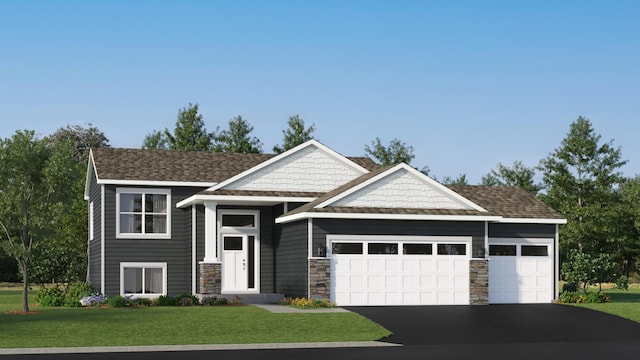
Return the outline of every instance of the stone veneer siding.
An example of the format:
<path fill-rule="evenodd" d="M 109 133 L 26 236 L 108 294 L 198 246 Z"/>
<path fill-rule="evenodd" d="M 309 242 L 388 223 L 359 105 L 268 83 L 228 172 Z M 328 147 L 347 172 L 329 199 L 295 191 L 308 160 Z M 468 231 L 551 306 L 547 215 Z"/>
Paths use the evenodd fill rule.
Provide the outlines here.
<path fill-rule="evenodd" d="M 469 297 L 470 295 L 469 303 L 472 305 L 487 305 L 489 296 L 488 294 L 489 290 L 488 275 L 488 259 L 472 259 L 470 261 L 469 272 L 470 288 Z"/>
<path fill-rule="evenodd" d="M 330 259 L 326 258 L 313 258 L 309 260 L 309 298 L 314 299 L 330 299 Z"/>
<path fill-rule="evenodd" d="M 221 294 L 221 271 L 222 263 L 200 263 L 200 294 Z"/>

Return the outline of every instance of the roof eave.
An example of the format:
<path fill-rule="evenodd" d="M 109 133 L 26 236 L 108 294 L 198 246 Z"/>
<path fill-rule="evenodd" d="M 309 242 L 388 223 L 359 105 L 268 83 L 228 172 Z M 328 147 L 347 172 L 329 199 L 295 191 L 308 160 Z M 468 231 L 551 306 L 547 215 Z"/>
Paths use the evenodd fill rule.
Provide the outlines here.
<path fill-rule="evenodd" d="M 394 214 L 372 213 L 334 213 L 312 212 L 303 212 L 295 214 L 278 217 L 275 221 L 277 223 L 287 223 L 300 220 L 312 218 L 335 219 L 348 219 L 371 220 L 421 220 L 444 221 L 499 221 L 503 218 L 499 216 L 469 215 L 439 215 L 417 214 Z"/>
<path fill-rule="evenodd" d="M 215 202 L 219 204 L 236 205 L 261 203 L 266 205 L 269 204 L 275 204 L 289 202 L 310 202 L 315 200 L 317 198 L 313 197 L 271 196 L 248 196 L 226 195 L 216 195 L 196 194 L 181 201 L 176 204 L 176 208 L 184 208 L 193 205 L 203 204 L 205 201 Z"/>
<path fill-rule="evenodd" d="M 552 218 L 510 218 L 512 217 L 504 218 L 504 217 L 498 222 L 503 223 L 515 223 L 538 224 L 566 224 L 568 219 Z"/>

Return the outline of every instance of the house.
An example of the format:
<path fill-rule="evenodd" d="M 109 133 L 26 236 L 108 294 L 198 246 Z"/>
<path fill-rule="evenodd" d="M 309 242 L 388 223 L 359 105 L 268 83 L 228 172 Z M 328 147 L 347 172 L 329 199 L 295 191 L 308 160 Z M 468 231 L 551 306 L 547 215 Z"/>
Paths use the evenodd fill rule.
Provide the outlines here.
<path fill-rule="evenodd" d="M 404 164 L 381 168 L 368 158 L 345 157 L 313 139 L 280 155 L 215 153 L 106 148 L 91 150 L 85 192 L 89 207 L 89 282 L 104 294 L 155 297 L 164 294 L 281 294 L 294 297 L 328 298 L 340 305 L 483 304 L 490 303 L 547 303 L 556 299 L 558 274 L 558 226 L 567 220 L 519 187 L 445 186 Z"/>

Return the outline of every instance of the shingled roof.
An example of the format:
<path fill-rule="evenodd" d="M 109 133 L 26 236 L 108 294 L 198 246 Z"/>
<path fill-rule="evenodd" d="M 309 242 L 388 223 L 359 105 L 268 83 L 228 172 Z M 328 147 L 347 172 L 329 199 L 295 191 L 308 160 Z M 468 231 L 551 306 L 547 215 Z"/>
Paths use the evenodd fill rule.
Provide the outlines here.
<path fill-rule="evenodd" d="M 218 183 L 249 169 L 275 156 L 274 154 L 217 153 L 211 152 L 176 151 L 115 148 L 97 148 L 92 150 L 95 168 L 99 179 L 151 181 Z M 347 157 L 352 161 L 368 170 L 374 169 L 378 167 L 371 159 L 364 157 Z"/>

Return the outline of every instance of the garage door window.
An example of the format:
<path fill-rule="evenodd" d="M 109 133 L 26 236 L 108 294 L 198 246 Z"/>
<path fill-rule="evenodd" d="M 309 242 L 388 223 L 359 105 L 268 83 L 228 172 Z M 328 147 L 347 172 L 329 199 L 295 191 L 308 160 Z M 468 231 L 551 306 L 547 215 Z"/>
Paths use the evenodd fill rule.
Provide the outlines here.
<path fill-rule="evenodd" d="M 437 247 L 438 255 L 466 255 L 466 245 L 464 244 L 438 244 Z"/>
<path fill-rule="evenodd" d="M 368 243 L 368 254 L 383 255 L 398 254 L 398 243 Z"/>
<path fill-rule="evenodd" d="M 516 256 L 516 245 L 490 245 L 489 248 L 489 255 L 496 256 Z"/>
<path fill-rule="evenodd" d="M 521 255 L 524 256 L 548 256 L 548 247 L 545 245 L 539 246 L 541 245 L 522 245 L 521 248 Z"/>
<path fill-rule="evenodd" d="M 406 255 L 432 255 L 432 244 L 404 244 L 403 247 L 403 254 Z"/>
<path fill-rule="evenodd" d="M 363 243 L 348 243 L 334 242 L 332 245 L 332 254 L 363 254 Z"/>

